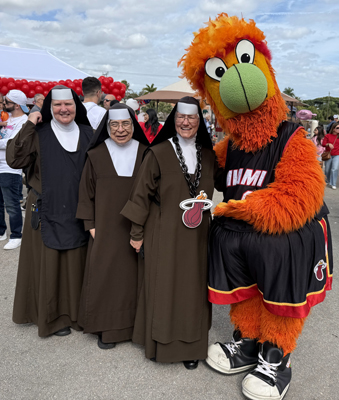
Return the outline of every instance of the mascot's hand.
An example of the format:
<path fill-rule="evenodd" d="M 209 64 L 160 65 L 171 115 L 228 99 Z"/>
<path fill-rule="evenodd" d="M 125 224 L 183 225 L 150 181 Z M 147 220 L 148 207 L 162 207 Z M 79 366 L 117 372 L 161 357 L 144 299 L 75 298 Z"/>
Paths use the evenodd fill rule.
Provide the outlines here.
<path fill-rule="evenodd" d="M 260 212 L 260 202 L 263 206 L 263 203 L 257 198 L 253 204 L 253 199 L 249 194 L 245 200 L 229 200 L 227 204 L 223 202 L 217 205 L 214 211 L 214 216 L 224 216 L 233 218 L 239 220 L 243 220 L 254 226 L 255 230 L 262 232 L 266 232 L 272 234 L 282 233 L 286 230 L 279 224 L 279 219 L 274 217 L 271 212 L 268 219 L 265 212 Z M 267 209 L 270 208 L 268 205 Z"/>
<path fill-rule="evenodd" d="M 222 216 L 231 217 L 237 219 L 244 220 L 249 222 L 249 217 L 248 210 L 246 204 L 246 200 L 229 200 L 227 203 L 223 202 L 219 203 L 216 207 L 214 211 L 214 215 L 217 216 Z"/>

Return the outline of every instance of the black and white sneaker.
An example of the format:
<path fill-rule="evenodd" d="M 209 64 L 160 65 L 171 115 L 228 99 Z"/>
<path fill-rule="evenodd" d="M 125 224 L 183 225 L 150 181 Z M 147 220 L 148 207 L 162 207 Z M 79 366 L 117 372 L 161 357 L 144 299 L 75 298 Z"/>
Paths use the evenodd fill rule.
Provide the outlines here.
<path fill-rule="evenodd" d="M 289 387 L 292 375 L 290 365 L 290 354 L 288 354 L 284 357 L 282 350 L 269 342 L 264 342 L 261 346 L 260 352 L 258 358 L 258 364 L 256 368 L 245 376 L 242 382 L 242 393 L 248 398 L 252 400 L 282 400 L 284 397 Z"/>
<path fill-rule="evenodd" d="M 212 368 L 217 371 L 224 374 L 233 374 L 249 370 L 257 365 L 259 346 L 256 339 L 242 338 L 240 330 L 234 330 L 231 342 L 222 343 L 218 342 L 208 347 L 208 356 L 206 360 L 207 364 Z"/>

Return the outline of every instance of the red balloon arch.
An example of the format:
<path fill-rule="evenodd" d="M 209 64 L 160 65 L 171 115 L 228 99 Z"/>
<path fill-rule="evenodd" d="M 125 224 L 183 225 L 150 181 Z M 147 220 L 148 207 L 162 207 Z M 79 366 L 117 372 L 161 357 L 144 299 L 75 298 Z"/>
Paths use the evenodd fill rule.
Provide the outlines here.
<path fill-rule="evenodd" d="M 26 79 L 16 80 L 10 77 L 8 78 L 0 78 L 0 93 L 5 96 L 10 90 L 17 89 L 23 91 L 28 98 L 33 98 L 36 94 L 41 93 L 46 97 L 48 93 L 54 86 L 63 85 L 72 89 L 79 95 L 83 95 L 82 88 L 82 79 L 69 80 L 71 79 L 45 82 L 35 81 L 27 81 Z M 102 85 L 102 91 L 106 94 L 112 94 L 119 101 L 125 97 L 126 86 L 123 83 L 116 81 L 111 77 L 100 76 L 99 79 Z"/>

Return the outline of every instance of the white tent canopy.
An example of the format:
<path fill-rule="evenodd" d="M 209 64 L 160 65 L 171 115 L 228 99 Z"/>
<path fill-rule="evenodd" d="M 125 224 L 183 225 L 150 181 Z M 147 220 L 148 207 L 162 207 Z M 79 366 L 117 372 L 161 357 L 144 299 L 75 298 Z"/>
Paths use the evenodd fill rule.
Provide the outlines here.
<path fill-rule="evenodd" d="M 159 90 L 162 91 L 169 91 L 186 92 L 188 96 L 189 95 L 193 95 L 195 92 L 191 87 L 186 78 L 172 84 L 161 89 Z"/>
<path fill-rule="evenodd" d="M 18 48 L 0 45 L 0 56 L 1 62 L 0 77 L 11 77 L 15 79 L 37 80 L 42 81 L 56 81 L 70 79 L 70 80 L 86 78 L 88 75 L 58 59 L 47 51 L 42 50 Z"/>
<path fill-rule="evenodd" d="M 174 83 L 168 86 L 145 95 L 140 96 L 135 99 L 140 100 L 154 100 L 164 102 L 175 103 L 183 97 L 187 96 L 191 96 L 198 97 L 197 93 L 192 89 L 190 85 L 186 79 L 182 79 L 182 80 Z"/>

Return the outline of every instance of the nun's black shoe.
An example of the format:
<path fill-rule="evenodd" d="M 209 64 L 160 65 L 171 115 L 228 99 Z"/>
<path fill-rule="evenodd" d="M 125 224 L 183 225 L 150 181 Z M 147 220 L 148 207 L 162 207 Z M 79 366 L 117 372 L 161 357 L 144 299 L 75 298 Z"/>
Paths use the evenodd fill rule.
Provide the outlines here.
<path fill-rule="evenodd" d="M 110 349 L 111 349 L 115 347 L 116 345 L 116 343 L 106 343 L 102 342 L 102 336 L 100 333 L 98 336 L 98 347 L 101 349 L 105 349 L 103 350 Z"/>
<path fill-rule="evenodd" d="M 194 370 L 195 369 L 198 367 L 199 360 L 190 360 L 188 361 L 183 361 L 183 363 L 186 369 L 190 370 Z"/>
<path fill-rule="evenodd" d="M 71 334 L 71 330 L 70 327 L 67 327 L 63 328 L 59 330 L 54 333 L 55 336 L 66 336 L 70 334 Z"/>

